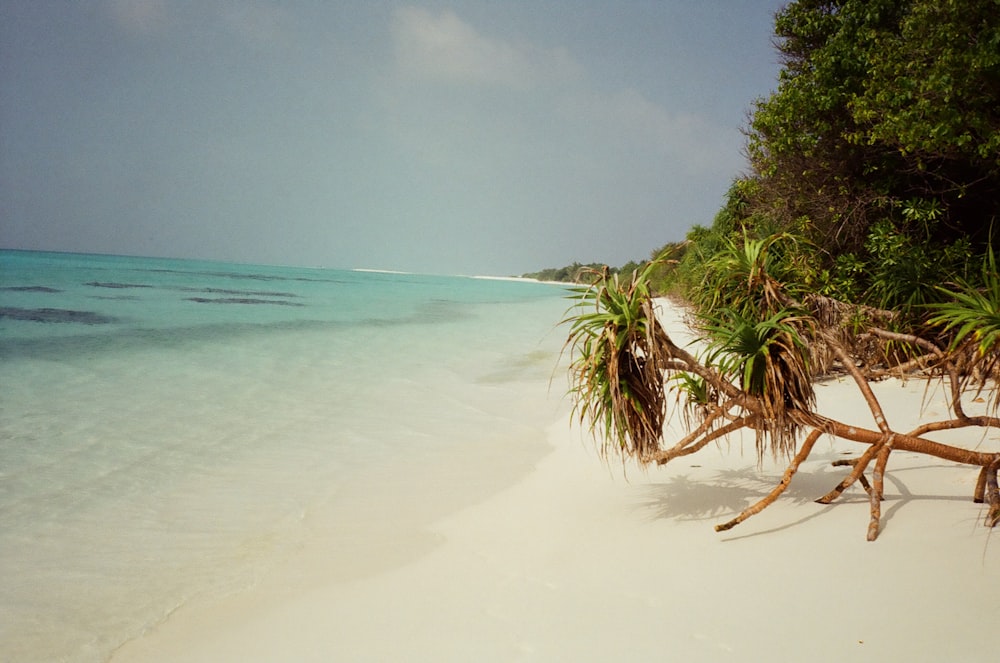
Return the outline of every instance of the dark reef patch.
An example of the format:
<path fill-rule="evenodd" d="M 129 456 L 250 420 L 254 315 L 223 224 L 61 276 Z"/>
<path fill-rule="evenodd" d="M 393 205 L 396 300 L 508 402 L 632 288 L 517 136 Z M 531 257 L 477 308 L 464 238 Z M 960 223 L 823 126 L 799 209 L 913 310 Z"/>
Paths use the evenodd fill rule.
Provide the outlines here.
<path fill-rule="evenodd" d="M 88 286 L 101 288 L 122 289 L 147 288 L 152 288 L 153 286 L 142 284 L 135 284 L 112 282 L 101 282 L 93 281 L 83 284 Z"/>
<path fill-rule="evenodd" d="M 62 290 L 45 286 L 7 286 L 5 287 L 0 287 L 1 291 L 23 292 L 50 293 L 57 293 L 62 292 Z"/>
<path fill-rule="evenodd" d="M 203 288 L 181 288 L 180 290 L 188 292 L 194 292 L 251 297 L 267 297 L 296 298 L 300 296 L 294 293 L 270 291 L 237 290 L 209 287 Z"/>
<path fill-rule="evenodd" d="M 93 312 L 51 308 L 31 309 L 25 309 L 13 307 L 1 307 L 0 312 L 0 319 L 5 318 L 24 321 L 47 323 L 72 323 L 92 325 L 116 323 L 116 318 L 99 314 Z"/>
<path fill-rule="evenodd" d="M 234 304 L 257 305 L 269 305 L 292 306 L 300 307 L 304 305 L 297 302 L 292 302 L 281 300 L 262 299 L 237 297 L 225 298 L 215 298 L 191 297 L 186 300 L 198 303 L 219 304 Z"/>
<path fill-rule="evenodd" d="M 247 273 L 216 272 L 210 271 L 193 271 L 170 269 L 149 269 L 145 270 L 140 270 L 154 273 L 162 273 L 181 274 L 199 276 L 207 276 L 213 278 L 226 278 L 261 281 L 281 281 L 292 280 L 287 277 Z"/>
<path fill-rule="evenodd" d="M 136 270 L 145 272 L 180 274 L 198 276 L 205 276 L 213 278 L 229 278 L 239 280 L 309 282 L 314 283 L 351 283 L 343 279 L 295 276 L 285 276 L 245 273 L 205 271 L 194 271 L 158 268 L 160 269 L 152 269 Z"/>

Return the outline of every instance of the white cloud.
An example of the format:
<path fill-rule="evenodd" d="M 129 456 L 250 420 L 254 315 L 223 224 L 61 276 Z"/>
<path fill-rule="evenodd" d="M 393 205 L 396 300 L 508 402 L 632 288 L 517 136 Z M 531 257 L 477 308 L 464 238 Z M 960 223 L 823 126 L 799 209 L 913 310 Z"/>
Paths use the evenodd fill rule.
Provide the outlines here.
<path fill-rule="evenodd" d="M 449 10 L 436 14 L 421 8 L 409 7 L 396 10 L 392 26 L 397 72 L 410 81 L 423 82 L 490 85 L 496 88 L 532 92 L 532 96 L 512 98 L 507 110 L 517 108 L 518 123 L 531 116 L 543 126 L 556 122 L 562 135 L 574 135 L 595 150 L 629 155 L 660 155 L 688 173 L 739 168 L 739 155 L 733 146 L 741 143 L 737 128 L 719 128 L 698 115 L 659 104 L 635 88 L 598 89 L 567 50 L 506 41 L 482 33 Z M 447 104 L 435 92 L 420 94 L 410 86 L 395 89 L 391 97 L 403 117 L 421 107 Z M 463 123 L 453 120 L 446 123 L 447 136 L 435 139 L 448 144 L 475 130 L 468 123 L 478 124 L 467 108 L 481 108 L 474 103 L 457 110 L 446 107 L 425 114 L 425 118 L 463 113 Z M 491 133 L 505 111 L 491 99 L 488 113 L 483 112 L 484 133 Z M 423 120 L 415 131 L 430 132 L 433 125 Z"/>
<path fill-rule="evenodd" d="M 612 134 L 628 142 L 639 141 L 670 157 L 682 159 L 686 171 L 696 172 L 718 167 L 722 164 L 734 163 L 739 154 L 733 152 L 732 146 L 740 140 L 738 130 L 721 128 L 713 125 L 698 115 L 679 112 L 672 113 L 633 88 L 625 88 L 611 95 L 593 96 L 589 111 L 593 121 L 602 123 Z M 587 112 L 585 103 L 576 108 L 576 112 Z"/>
<path fill-rule="evenodd" d="M 578 75 L 579 67 L 564 49 L 544 49 L 529 45 L 515 44 L 483 35 L 448 10 L 436 15 L 421 8 L 407 7 L 396 10 L 393 17 L 393 33 L 397 67 L 403 73 L 410 76 L 447 82 L 495 84 L 518 88 L 529 88 L 541 82 L 572 78 Z"/>

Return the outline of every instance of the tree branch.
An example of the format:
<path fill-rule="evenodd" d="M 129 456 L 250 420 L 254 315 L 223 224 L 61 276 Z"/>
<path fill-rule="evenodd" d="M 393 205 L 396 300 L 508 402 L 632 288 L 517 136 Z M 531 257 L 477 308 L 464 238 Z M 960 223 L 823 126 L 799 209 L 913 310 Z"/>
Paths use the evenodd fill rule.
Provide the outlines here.
<path fill-rule="evenodd" d="M 798 452 L 786 469 L 780 483 L 765 497 L 739 514 L 736 518 L 716 526 L 715 530 L 719 532 L 731 529 L 764 509 L 775 501 L 787 488 L 802 462 L 809 456 L 815 443 L 822 434 L 821 430 L 815 429 L 807 436 Z"/>

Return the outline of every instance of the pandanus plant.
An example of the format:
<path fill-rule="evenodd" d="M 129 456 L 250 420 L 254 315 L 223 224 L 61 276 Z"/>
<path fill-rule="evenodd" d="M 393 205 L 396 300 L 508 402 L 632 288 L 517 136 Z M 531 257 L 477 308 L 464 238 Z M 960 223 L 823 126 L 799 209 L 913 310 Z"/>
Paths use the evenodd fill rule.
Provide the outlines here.
<path fill-rule="evenodd" d="M 759 455 L 767 448 L 790 461 L 780 482 L 768 495 L 716 529 L 727 530 L 762 510 L 780 496 L 823 433 L 867 446 L 858 458 L 837 463 L 851 468 L 843 480 L 818 502 L 829 503 L 858 481 L 870 497 L 869 541 L 878 535 L 886 467 L 892 450 L 911 451 L 981 468 L 973 500 L 988 503 L 987 526 L 1000 523 L 1000 452 L 976 451 L 927 439 L 927 432 L 968 427 L 999 428 L 996 371 L 1000 357 L 1000 282 L 991 253 L 985 289 L 957 283 L 949 303 L 938 305 L 928 324 L 951 342 L 881 329 L 876 322 L 892 318 L 891 312 L 870 313 L 859 307 L 814 296 L 794 297 L 797 293 L 769 275 L 765 259 L 774 241 L 731 247 L 739 254 L 735 260 L 718 259 L 714 278 L 734 289 L 741 306 L 719 309 L 700 318 L 703 345 L 708 348 L 700 358 L 675 344 L 660 325 L 646 279 L 652 263 L 625 283 L 606 271 L 595 274 L 593 284 L 573 291 L 574 302 L 565 321 L 571 328 L 565 345 L 570 354 L 570 390 L 576 415 L 600 441 L 602 452 L 657 465 L 693 453 L 739 429 L 755 431 Z M 897 431 L 888 421 L 858 361 L 858 348 L 870 341 L 909 345 L 916 358 L 895 368 L 942 379 L 951 392 L 951 418 L 924 423 L 912 431 Z M 848 375 L 867 403 L 875 426 L 850 425 L 818 413 L 812 384 L 830 363 L 810 360 L 814 357 L 832 357 L 837 369 Z M 663 432 L 672 393 L 685 408 L 690 431 L 671 446 L 664 445 Z M 962 408 L 961 395 L 975 373 L 979 389 L 993 390 L 988 415 L 968 416 Z M 754 292 L 759 293 L 764 306 L 753 306 Z M 870 482 L 864 474 L 873 465 Z"/>
<path fill-rule="evenodd" d="M 728 308 L 701 317 L 701 330 L 707 334 L 708 351 L 705 357 L 706 363 L 739 387 L 741 391 L 757 399 L 762 406 L 767 425 L 756 428 L 758 454 L 763 455 L 768 445 L 774 455 L 793 453 L 802 422 L 795 413 L 809 411 L 815 406 L 816 399 L 809 367 L 809 349 L 799 330 L 809 327 L 810 320 L 791 309 L 782 309 L 765 320 L 754 321 Z"/>
<path fill-rule="evenodd" d="M 666 337 L 655 315 L 646 277 L 653 266 L 652 262 L 643 272 L 634 272 L 629 283 L 621 283 L 617 274 L 595 272 L 593 286 L 572 288 L 574 304 L 566 321 L 571 326 L 567 347 L 571 348 L 571 392 L 574 403 L 574 413 L 603 441 L 602 450 L 607 453 L 611 444 L 623 455 L 644 458 L 660 445 L 665 411 L 664 364 L 668 357 L 664 345 Z"/>

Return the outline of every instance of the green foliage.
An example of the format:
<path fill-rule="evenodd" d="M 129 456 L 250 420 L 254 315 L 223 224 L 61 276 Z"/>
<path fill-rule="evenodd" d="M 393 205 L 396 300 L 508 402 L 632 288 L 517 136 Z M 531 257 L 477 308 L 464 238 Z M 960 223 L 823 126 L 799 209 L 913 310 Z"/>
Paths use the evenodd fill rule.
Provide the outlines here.
<path fill-rule="evenodd" d="M 662 430 L 665 409 L 661 351 L 662 335 L 655 317 L 647 284 L 649 272 L 655 263 L 651 263 L 643 271 L 635 272 L 627 284 L 606 269 L 596 275 L 592 286 L 574 288 L 571 297 L 575 302 L 564 321 L 570 328 L 566 343 L 571 355 L 571 394 L 574 400 L 574 414 L 604 441 L 604 450 L 614 449 L 626 455 L 642 456 L 657 447 Z"/>
<path fill-rule="evenodd" d="M 799 321 L 794 311 L 782 310 L 765 320 L 752 320 L 744 317 L 739 313 L 726 308 L 715 314 L 703 316 L 703 330 L 707 332 L 711 340 L 707 361 L 723 373 L 736 378 L 741 389 L 757 397 L 780 393 L 780 389 L 768 379 L 774 375 L 771 365 L 775 350 L 799 352 L 805 348 L 805 344 L 789 321 Z"/>
<path fill-rule="evenodd" d="M 753 173 L 734 182 L 710 228 L 697 227 L 689 233 L 686 250 L 670 276 L 671 287 L 701 308 L 728 306 L 747 316 L 753 306 L 765 319 L 780 307 L 780 295 L 814 292 L 842 301 L 898 311 L 912 323 L 926 317 L 925 305 L 943 300 L 938 285 L 963 280 L 979 287 L 980 276 L 968 273 L 968 265 L 990 245 L 988 229 L 1000 215 L 1000 0 L 799 0 L 788 4 L 775 18 L 776 43 L 784 63 L 776 93 L 756 103 L 746 136 Z"/>
<path fill-rule="evenodd" d="M 900 18 L 892 33 L 873 35 L 886 45 L 879 50 L 880 58 L 870 61 L 860 93 L 851 103 L 852 113 L 865 130 L 850 136 L 854 141 L 889 145 L 933 168 L 929 161 L 938 159 L 961 160 L 979 165 L 986 171 L 996 171 L 1000 164 L 1000 113 L 997 106 L 997 85 L 1000 75 L 1000 4 L 994 0 L 936 0 L 906 3 L 910 10 Z"/>
<path fill-rule="evenodd" d="M 690 372 L 680 371 L 667 376 L 667 389 L 675 394 L 681 415 L 685 424 L 688 429 L 697 427 L 705 418 L 707 414 L 719 404 L 719 392 L 702 376 Z"/>
<path fill-rule="evenodd" d="M 756 103 L 747 134 L 752 173 L 734 182 L 710 227 L 694 226 L 683 242 L 667 244 L 653 253 L 654 262 L 642 270 L 650 291 L 683 296 L 702 313 L 727 310 L 744 321 L 766 321 L 814 293 L 855 306 L 842 309 L 844 326 L 860 327 L 873 308 L 892 329 L 911 332 L 925 329 L 932 311 L 944 332 L 973 334 L 973 318 L 989 329 L 988 300 L 996 278 L 969 269 L 978 256 L 992 255 L 990 227 L 1000 215 L 1000 0 L 798 0 L 790 3 L 775 17 L 776 44 L 784 61 L 777 91 Z M 949 309 L 927 308 L 942 303 L 963 307 L 968 318 L 950 325 L 943 318 Z M 955 283 L 958 294 L 950 295 L 940 286 Z M 630 263 L 621 272 L 637 274 Z M 688 391 L 700 399 L 693 383 Z"/>
<path fill-rule="evenodd" d="M 941 326 L 945 331 L 954 334 L 951 345 L 953 349 L 970 340 L 981 358 L 993 354 L 1000 354 L 1000 277 L 994 252 L 990 249 L 983 261 L 981 278 L 983 286 L 977 287 L 964 280 L 959 280 L 950 288 L 937 288 L 948 300 L 929 307 L 936 313 L 930 320 L 931 324 Z"/>
<path fill-rule="evenodd" d="M 570 265 L 559 268 L 549 268 L 534 272 L 522 274 L 521 278 L 529 278 L 541 281 L 588 284 L 593 283 L 605 270 L 611 275 L 618 275 L 623 282 L 629 280 L 633 274 L 646 268 L 649 264 L 645 262 L 628 261 L 620 267 L 615 267 L 600 263 L 582 264 L 576 261 Z M 662 274 L 666 273 L 669 269 L 665 261 L 657 265 L 649 274 L 649 282 L 654 283 L 658 280 L 663 280 Z M 659 252 L 653 252 L 653 261 L 657 260 Z M 659 251 L 665 251 L 669 247 L 678 245 L 668 245 Z"/>
<path fill-rule="evenodd" d="M 745 217 L 757 216 L 788 231 L 805 230 L 804 235 L 827 253 L 826 270 L 841 253 L 862 253 L 874 223 L 890 220 L 906 233 L 920 225 L 901 226 L 915 216 L 936 221 L 932 242 L 948 242 L 960 235 L 981 246 L 986 241 L 985 230 L 1000 212 L 1000 4 L 997 0 L 801 0 L 788 4 L 776 18 L 777 43 L 785 63 L 776 93 L 757 102 L 748 131 L 748 150 L 754 170 L 754 192 L 747 201 Z"/>
<path fill-rule="evenodd" d="M 745 317 L 767 317 L 784 307 L 789 294 L 797 291 L 801 282 L 797 261 L 800 256 L 796 238 L 786 232 L 761 238 L 725 236 L 717 240 L 717 248 L 714 253 L 705 257 L 699 266 L 700 280 L 691 284 L 690 297 L 699 309 L 708 311 L 726 307 Z"/>
<path fill-rule="evenodd" d="M 576 283 L 587 283 L 592 282 L 595 274 L 599 274 L 602 270 L 608 269 L 617 274 L 617 270 L 601 263 L 582 264 L 576 261 L 570 265 L 559 268 L 548 268 L 535 272 L 522 274 L 522 278 L 530 278 L 542 281 Z"/>
<path fill-rule="evenodd" d="M 795 0 L 776 15 L 777 44 L 784 62 L 776 93 L 756 103 L 747 133 L 752 174 L 734 182 L 711 226 L 692 228 L 684 242 L 663 246 L 627 285 L 605 268 L 591 287 L 576 290 L 578 305 L 570 312 L 571 384 L 575 414 L 604 440 L 603 450 L 658 464 L 685 455 L 737 429 L 754 430 L 759 455 L 769 448 L 775 455 L 796 456 L 775 492 L 720 528 L 726 529 L 758 511 L 781 490 L 823 432 L 874 445 L 857 463 L 851 482 L 877 454 L 876 476 L 880 475 L 893 438 L 867 380 L 918 367 L 928 375 L 942 376 L 951 391 L 954 419 L 940 426 L 994 425 L 994 418 L 968 417 L 961 411 L 961 392 L 971 384 L 983 390 L 1000 377 L 1000 281 L 990 229 L 1000 215 L 1000 0 Z M 882 431 L 863 430 L 816 415 L 813 382 L 833 368 L 850 373 Z M 672 344 L 656 321 L 649 297 L 653 278 L 658 291 L 680 294 L 693 303 L 706 352 L 700 359 Z M 674 391 L 692 431 L 671 448 L 661 450 L 665 384 Z M 995 455 L 976 455 L 984 469 L 977 492 L 980 502 L 992 480 L 988 525 L 1000 522 Z M 874 526 L 868 538 L 877 533 L 880 480 L 869 488 Z M 964 450 L 951 457 L 966 463 L 973 453 Z M 994 389 L 990 411 L 997 412 L 1000 390 Z M 796 450 L 802 428 L 814 429 Z M 970 269 L 981 255 L 981 270 Z"/>
<path fill-rule="evenodd" d="M 869 271 L 870 285 L 867 292 L 867 300 L 880 308 L 898 310 L 908 315 L 914 313 L 917 308 L 940 300 L 941 296 L 938 286 L 941 282 L 955 279 L 964 269 L 972 252 L 967 239 L 962 238 L 949 245 L 942 245 L 921 237 L 921 233 L 899 228 L 887 221 L 880 221 L 873 226 L 867 240 L 866 247 L 871 258 Z"/>
<path fill-rule="evenodd" d="M 790 409 L 809 411 L 815 406 L 815 399 L 808 359 L 809 349 L 802 332 L 813 328 L 810 319 L 795 309 L 782 308 L 769 317 L 749 317 L 731 309 L 723 309 L 711 314 L 703 314 L 701 327 L 710 342 L 706 361 L 735 382 L 746 393 L 761 400 L 771 424 L 768 433 L 773 439 L 772 451 L 788 454 L 794 447 L 799 426 L 789 414 Z M 758 450 L 763 450 L 759 439 Z"/>
<path fill-rule="evenodd" d="M 810 283 L 819 294 L 846 302 L 856 302 L 860 300 L 863 286 L 869 268 L 866 262 L 853 253 L 842 253 L 834 259 L 832 266 L 817 268 Z"/>
<path fill-rule="evenodd" d="M 682 291 L 679 282 L 679 275 L 678 268 L 687 253 L 690 246 L 690 241 L 668 243 L 650 253 L 649 269 L 647 273 L 651 291 L 661 295 L 679 295 Z"/>
<path fill-rule="evenodd" d="M 674 388 L 685 395 L 687 401 L 686 405 L 697 407 L 702 407 L 713 404 L 717 402 L 717 396 L 703 377 L 698 375 L 686 372 L 680 372 L 669 377 L 674 383 Z"/>

